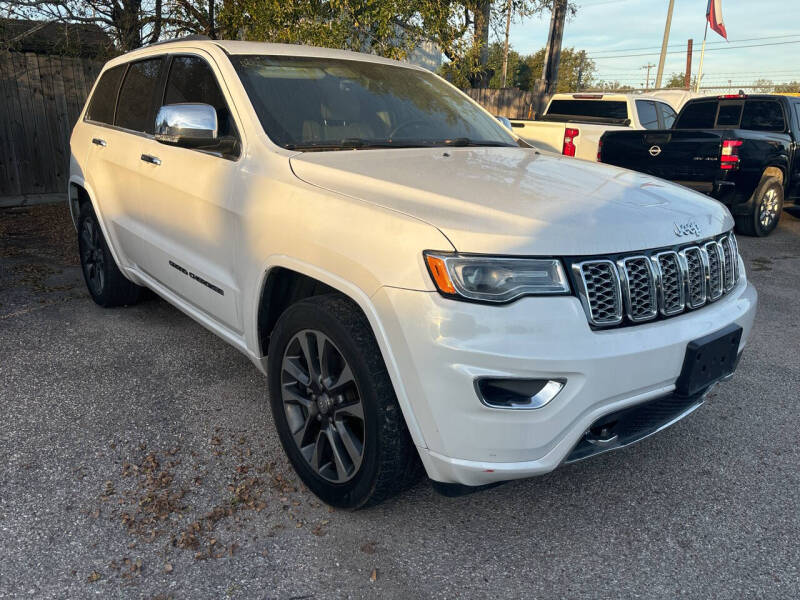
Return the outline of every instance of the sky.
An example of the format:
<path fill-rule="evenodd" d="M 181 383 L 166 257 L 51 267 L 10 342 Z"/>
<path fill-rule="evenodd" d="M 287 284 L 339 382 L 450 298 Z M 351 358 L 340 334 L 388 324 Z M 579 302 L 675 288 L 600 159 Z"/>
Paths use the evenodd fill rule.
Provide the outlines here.
<path fill-rule="evenodd" d="M 730 79 L 733 87 L 747 85 L 761 78 L 782 82 L 800 79 L 800 0 L 722 0 L 722 10 L 729 42 L 710 29 L 703 71 L 703 85 L 727 86 Z M 646 76 L 645 64 L 658 64 L 669 0 L 573 0 L 578 6 L 578 14 L 566 22 L 563 46 L 586 50 L 597 65 L 596 79 L 617 81 L 638 87 L 644 84 Z M 665 79 L 672 73 L 685 72 L 687 39 L 694 38 L 693 74 L 697 74 L 704 31 L 707 0 L 675 0 L 669 51 L 665 68 Z M 534 17 L 511 26 L 510 40 L 512 48 L 523 54 L 532 53 L 546 44 L 549 26 L 549 12 L 540 18 Z M 740 48 L 736 46 L 754 46 L 763 44 L 774 44 L 760 47 Z M 654 67 L 651 71 L 651 86 L 656 74 Z"/>

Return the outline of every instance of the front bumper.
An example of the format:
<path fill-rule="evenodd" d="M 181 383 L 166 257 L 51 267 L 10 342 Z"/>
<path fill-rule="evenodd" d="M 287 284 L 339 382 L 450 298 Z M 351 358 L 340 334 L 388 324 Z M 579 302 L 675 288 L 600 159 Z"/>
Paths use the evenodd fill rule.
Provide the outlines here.
<path fill-rule="evenodd" d="M 429 476 L 436 481 L 474 486 L 546 473 L 565 461 L 593 423 L 605 415 L 672 394 L 680 372 L 688 343 L 735 323 L 743 328 L 740 352 L 752 328 L 757 302 L 756 292 L 743 276 L 736 288 L 719 301 L 694 312 L 647 324 L 600 331 L 591 330 L 579 300 L 574 297 L 526 298 L 505 306 L 490 306 L 449 300 L 433 293 L 382 287 L 372 299 L 380 317 L 404 397 L 422 439 L 415 439 Z M 550 378 L 567 380 L 564 389 L 547 405 L 537 410 L 508 410 L 484 406 L 476 395 L 474 383 L 478 377 Z"/>

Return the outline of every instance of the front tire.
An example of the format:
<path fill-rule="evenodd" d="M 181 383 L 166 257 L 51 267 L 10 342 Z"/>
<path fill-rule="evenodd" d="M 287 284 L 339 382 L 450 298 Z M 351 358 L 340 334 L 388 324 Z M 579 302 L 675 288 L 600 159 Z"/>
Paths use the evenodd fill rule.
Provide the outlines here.
<path fill-rule="evenodd" d="M 280 318 L 271 336 L 268 353 L 268 378 L 271 410 L 285 452 L 302 481 L 325 503 L 340 508 L 355 509 L 377 504 L 409 487 L 417 480 L 421 472 L 419 458 L 407 429 L 379 349 L 365 316 L 348 298 L 335 294 L 310 297 L 289 307 Z"/>
<path fill-rule="evenodd" d="M 111 253 L 91 204 L 85 202 L 81 207 L 78 219 L 78 239 L 79 253 L 82 270 L 89 293 L 97 304 L 107 308 L 135 304 L 140 298 L 143 288 L 128 280 L 119 269 Z"/>
<path fill-rule="evenodd" d="M 783 208 L 784 200 L 784 189 L 780 179 L 770 176 L 764 176 L 752 197 L 752 213 L 735 217 L 736 228 L 740 233 L 751 236 L 764 237 L 770 234 L 778 225 Z"/>

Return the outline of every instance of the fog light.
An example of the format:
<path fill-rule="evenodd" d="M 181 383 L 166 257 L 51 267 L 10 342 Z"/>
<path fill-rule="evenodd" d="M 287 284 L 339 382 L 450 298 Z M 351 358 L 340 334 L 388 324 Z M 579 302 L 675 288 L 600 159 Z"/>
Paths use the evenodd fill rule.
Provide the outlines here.
<path fill-rule="evenodd" d="M 476 389 L 482 403 L 492 408 L 519 409 L 535 409 L 542 408 L 555 398 L 565 385 L 566 380 L 532 379 L 509 379 L 501 378 L 497 379 L 486 378 L 476 380 Z"/>

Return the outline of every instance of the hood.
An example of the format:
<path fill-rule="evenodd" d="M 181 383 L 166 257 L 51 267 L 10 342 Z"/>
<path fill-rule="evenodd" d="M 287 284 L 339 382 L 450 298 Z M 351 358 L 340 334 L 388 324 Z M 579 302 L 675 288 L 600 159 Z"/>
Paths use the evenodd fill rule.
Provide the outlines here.
<path fill-rule="evenodd" d="M 459 252 L 519 255 L 586 255 L 636 251 L 681 244 L 723 233 L 734 226 L 729 212 L 717 201 L 672 183 L 615 167 L 519 148 L 458 148 L 437 148 L 308 152 L 290 158 L 294 174 L 307 183 L 413 216 L 438 228 Z"/>

